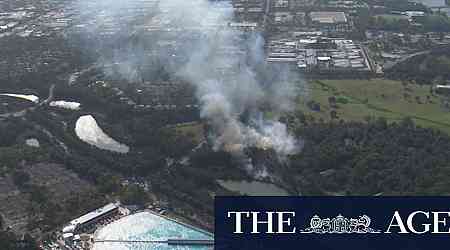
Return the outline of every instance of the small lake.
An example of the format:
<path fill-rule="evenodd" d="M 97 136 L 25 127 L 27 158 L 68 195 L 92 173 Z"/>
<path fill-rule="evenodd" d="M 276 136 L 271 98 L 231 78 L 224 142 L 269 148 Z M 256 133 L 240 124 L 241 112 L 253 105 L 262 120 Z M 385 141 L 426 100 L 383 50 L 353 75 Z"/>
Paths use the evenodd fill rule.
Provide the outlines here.
<path fill-rule="evenodd" d="M 242 195 L 257 196 L 287 196 L 290 194 L 286 190 L 271 183 L 264 182 L 258 181 L 229 181 L 219 180 L 218 183 L 223 187 L 228 190 L 241 193 Z"/>

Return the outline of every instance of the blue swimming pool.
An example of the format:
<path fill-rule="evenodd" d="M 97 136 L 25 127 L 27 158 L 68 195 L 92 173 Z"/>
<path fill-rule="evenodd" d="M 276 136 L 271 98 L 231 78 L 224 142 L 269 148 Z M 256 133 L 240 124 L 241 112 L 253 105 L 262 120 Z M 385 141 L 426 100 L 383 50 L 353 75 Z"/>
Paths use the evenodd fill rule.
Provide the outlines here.
<path fill-rule="evenodd" d="M 95 237 L 96 240 L 136 241 L 155 241 L 173 239 L 213 240 L 213 236 L 210 234 L 186 225 L 181 224 L 149 212 L 143 212 L 128 216 L 110 224 L 96 232 Z M 211 246 L 196 246 L 174 245 L 170 245 L 163 243 L 147 243 L 125 242 L 96 242 L 94 246 L 94 250 L 194 250 L 207 250 L 214 248 Z"/>

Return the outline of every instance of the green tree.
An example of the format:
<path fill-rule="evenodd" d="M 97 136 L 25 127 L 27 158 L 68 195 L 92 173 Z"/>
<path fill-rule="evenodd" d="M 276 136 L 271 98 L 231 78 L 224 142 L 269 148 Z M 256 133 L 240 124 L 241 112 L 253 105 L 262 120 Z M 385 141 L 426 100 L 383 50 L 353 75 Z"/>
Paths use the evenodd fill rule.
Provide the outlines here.
<path fill-rule="evenodd" d="M 120 188 L 120 178 L 116 176 L 112 175 L 104 175 L 97 179 L 97 181 L 99 189 L 100 192 L 108 194 L 118 192 Z"/>
<path fill-rule="evenodd" d="M 122 203 L 128 205 L 144 205 L 148 200 L 148 194 L 140 187 L 136 185 L 128 185 L 122 192 L 120 196 L 121 200 Z"/>
<path fill-rule="evenodd" d="M 12 178 L 14 183 L 15 184 L 20 187 L 24 187 L 24 186 L 28 181 L 29 183 L 30 178 L 29 174 L 23 171 L 19 170 L 15 170 L 12 174 Z"/>

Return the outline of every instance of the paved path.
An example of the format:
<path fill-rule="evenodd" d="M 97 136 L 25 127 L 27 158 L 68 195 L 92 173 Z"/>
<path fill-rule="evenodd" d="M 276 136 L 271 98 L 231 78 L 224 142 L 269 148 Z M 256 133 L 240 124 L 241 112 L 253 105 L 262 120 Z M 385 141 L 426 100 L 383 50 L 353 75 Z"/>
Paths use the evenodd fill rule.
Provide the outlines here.
<path fill-rule="evenodd" d="M 108 242 L 119 243 L 147 243 L 158 244 L 179 245 L 214 245 L 214 240 L 192 239 L 168 239 L 166 240 L 94 240 L 94 243 Z"/>

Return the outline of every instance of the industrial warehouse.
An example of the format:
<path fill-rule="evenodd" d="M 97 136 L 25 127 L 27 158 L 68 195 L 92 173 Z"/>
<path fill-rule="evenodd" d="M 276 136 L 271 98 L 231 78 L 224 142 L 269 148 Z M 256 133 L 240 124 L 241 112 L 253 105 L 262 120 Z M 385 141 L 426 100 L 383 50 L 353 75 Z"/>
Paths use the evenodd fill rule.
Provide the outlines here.
<path fill-rule="evenodd" d="M 370 74 L 372 71 L 369 60 L 363 48 L 355 43 L 351 40 L 336 38 L 323 37 L 320 32 L 298 32 L 293 35 L 296 38 L 274 40 L 270 41 L 268 48 L 267 61 L 271 63 L 287 63 L 296 64 L 299 70 L 306 73 L 320 73 L 325 74 L 330 73 L 355 73 Z"/>

